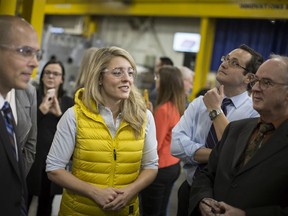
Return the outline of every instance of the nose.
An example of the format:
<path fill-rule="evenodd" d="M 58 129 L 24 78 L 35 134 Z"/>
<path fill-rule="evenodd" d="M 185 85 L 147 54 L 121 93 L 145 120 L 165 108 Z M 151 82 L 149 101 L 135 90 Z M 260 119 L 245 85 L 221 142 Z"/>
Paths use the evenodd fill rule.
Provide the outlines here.
<path fill-rule="evenodd" d="M 130 80 L 131 78 L 129 75 L 128 71 L 123 71 L 122 77 L 121 75 L 122 80 Z"/>
<path fill-rule="evenodd" d="M 260 91 L 261 90 L 260 85 L 260 83 L 258 79 L 253 86 L 252 89 L 252 91 Z"/>
<path fill-rule="evenodd" d="M 223 60 L 221 64 L 222 67 L 227 68 L 229 65 L 229 61 L 227 60 Z"/>
<path fill-rule="evenodd" d="M 33 56 L 29 62 L 29 65 L 34 68 L 38 67 L 39 63 L 37 58 L 36 55 L 33 55 Z"/>

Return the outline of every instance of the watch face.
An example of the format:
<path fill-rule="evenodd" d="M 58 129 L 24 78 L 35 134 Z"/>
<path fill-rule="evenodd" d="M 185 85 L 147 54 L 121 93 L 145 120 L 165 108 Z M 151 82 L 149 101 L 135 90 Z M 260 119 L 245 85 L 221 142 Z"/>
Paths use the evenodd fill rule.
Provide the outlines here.
<path fill-rule="evenodd" d="M 211 110 L 209 114 L 210 119 L 213 120 L 221 113 L 221 110 Z"/>
<path fill-rule="evenodd" d="M 210 117 L 213 118 L 215 118 L 217 115 L 217 111 L 216 110 L 212 110 L 210 113 Z"/>

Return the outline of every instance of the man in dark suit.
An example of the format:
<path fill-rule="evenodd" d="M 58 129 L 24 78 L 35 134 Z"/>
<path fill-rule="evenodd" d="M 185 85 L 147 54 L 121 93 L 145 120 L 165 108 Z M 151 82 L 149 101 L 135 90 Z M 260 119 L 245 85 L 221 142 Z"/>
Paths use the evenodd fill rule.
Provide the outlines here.
<path fill-rule="evenodd" d="M 0 211 L 1 215 L 22 216 L 27 215 L 27 192 L 24 173 L 23 160 L 21 152 L 21 148 L 16 138 L 15 131 L 7 130 L 7 119 L 4 113 L 4 104 L 6 104 L 6 95 L 12 88 L 19 89 L 23 89 L 27 88 L 33 69 L 38 66 L 38 61 L 40 56 L 37 33 L 29 23 L 19 17 L 7 15 L 0 15 L 0 29 L 2 30 L 0 36 L 0 107 L 1 111 L 0 118 L 0 171 L 1 175 L 0 180 Z M 15 128 L 12 117 L 11 120 L 11 125 Z"/>
<path fill-rule="evenodd" d="M 264 216 L 288 215 L 288 107 L 288 57 L 272 55 L 271 58 L 262 64 L 257 71 L 256 76 L 252 78 L 250 85 L 252 88 L 253 108 L 259 112 L 260 118 L 245 119 L 243 120 L 232 122 L 227 126 L 220 141 L 211 153 L 207 167 L 195 179 L 190 190 L 189 215 L 205 215 Z M 270 123 L 271 130 L 265 133 L 261 128 L 266 123 Z M 259 131 L 261 136 L 255 141 Z"/>

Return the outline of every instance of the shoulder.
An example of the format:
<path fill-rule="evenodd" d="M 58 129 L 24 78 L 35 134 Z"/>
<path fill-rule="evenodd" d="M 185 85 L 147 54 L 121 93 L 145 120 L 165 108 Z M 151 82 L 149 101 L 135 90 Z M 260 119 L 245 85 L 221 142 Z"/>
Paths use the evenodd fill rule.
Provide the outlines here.
<path fill-rule="evenodd" d="M 35 97 L 36 93 L 36 89 L 33 85 L 29 84 L 28 85 L 26 89 L 17 89 L 15 90 L 16 96 L 17 97 L 23 97 L 21 96 L 26 95 L 29 99 L 33 97 Z"/>
<path fill-rule="evenodd" d="M 230 129 L 231 128 L 235 128 L 237 130 L 242 129 L 240 128 L 248 127 L 252 125 L 256 125 L 258 123 L 259 119 L 258 116 L 257 118 L 247 118 L 235 121 L 231 121 L 229 124 Z"/>

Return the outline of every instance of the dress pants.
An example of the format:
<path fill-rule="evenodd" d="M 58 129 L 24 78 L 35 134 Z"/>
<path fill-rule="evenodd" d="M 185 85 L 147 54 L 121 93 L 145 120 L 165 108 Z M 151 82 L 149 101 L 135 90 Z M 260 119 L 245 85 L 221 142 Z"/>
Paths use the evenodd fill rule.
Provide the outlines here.
<path fill-rule="evenodd" d="M 191 187 L 187 181 L 185 180 L 181 185 L 178 190 L 178 203 L 177 216 L 188 216 L 189 201 L 190 189 Z"/>
<path fill-rule="evenodd" d="M 174 183 L 178 178 L 180 174 L 181 167 L 179 163 L 175 164 L 168 167 L 158 169 L 158 173 L 157 176 L 153 183 L 146 188 L 140 193 L 141 207 L 140 206 L 142 216 L 166 216 L 167 208 L 172 188 L 174 184 Z"/>

